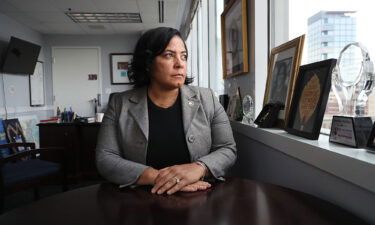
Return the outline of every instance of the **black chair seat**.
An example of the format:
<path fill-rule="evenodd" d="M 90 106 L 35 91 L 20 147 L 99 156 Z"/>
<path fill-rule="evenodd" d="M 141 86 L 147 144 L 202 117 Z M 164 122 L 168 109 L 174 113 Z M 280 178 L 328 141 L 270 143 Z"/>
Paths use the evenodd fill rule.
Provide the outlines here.
<path fill-rule="evenodd" d="M 33 180 L 38 178 L 48 176 L 48 175 L 57 173 L 60 169 L 60 165 L 56 163 L 37 159 L 33 159 L 15 163 L 7 163 L 3 165 L 3 175 L 5 185 L 11 185 L 16 184 L 20 182 L 24 182 L 29 180 Z"/>
<path fill-rule="evenodd" d="M 5 194 L 20 191 L 25 189 L 34 188 L 34 199 L 38 201 L 39 197 L 38 187 L 45 183 L 51 183 L 52 181 L 61 180 L 62 186 L 62 190 L 66 192 L 67 188 L 66 163 L 65 158 L 64 148 L 58 147 L 52 147 L 35 149 L 35 143 L 17 143 L 1 144 L 0 149 L 7 148 L 18 149 L 22 146 L 23 151 L 17 152 L 5 157 L 0 156 L 0 214 L 4 211 L 4 206 Z M 54 159 L 58 157 L 58 164 L 54 161 L 49 161 L 46 159 Z"/>

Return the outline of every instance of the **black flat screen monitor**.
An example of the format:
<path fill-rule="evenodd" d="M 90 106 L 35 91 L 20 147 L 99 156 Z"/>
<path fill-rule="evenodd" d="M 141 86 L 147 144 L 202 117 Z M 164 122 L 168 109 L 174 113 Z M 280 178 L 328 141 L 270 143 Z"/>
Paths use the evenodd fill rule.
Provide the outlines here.
<path fill-rule="evenodd" d="M 3 73 L 18 74 L 33 74 L 39 54 L 41 46 L 32 43 L 13 37 L 11 37 L 9 44 L 2 63 L 1 70 Z"/>

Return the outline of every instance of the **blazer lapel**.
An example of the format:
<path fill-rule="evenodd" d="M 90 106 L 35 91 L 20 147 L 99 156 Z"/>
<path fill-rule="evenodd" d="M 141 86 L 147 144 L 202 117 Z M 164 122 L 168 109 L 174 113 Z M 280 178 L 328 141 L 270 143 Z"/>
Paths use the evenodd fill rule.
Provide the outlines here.
<path fill-rule="evenodd" d="M 133 104 L 133 106 L 129 108 L 129 113 L 134 119 L 142 131 L 146 139 L 147 140 L 148 140 L 149 130 L 148 115 L 147 98 L 147 90 L 146 86 L 141 88 L 137 89 L 133 95 L 129 98 L 130 103 L 128 104 Z"/>
<path fill-rule="evenodd" d="M 186 135 L 190 127 L 191 123 L 194 118 L 196 113 L 198 110 L 200 104 L 200 100 L 198 98 L 198 94 L 188 86 L 184 85 L 180 88 L 181 93 L 182 109 L 183 122 L 185 134 Z"/>

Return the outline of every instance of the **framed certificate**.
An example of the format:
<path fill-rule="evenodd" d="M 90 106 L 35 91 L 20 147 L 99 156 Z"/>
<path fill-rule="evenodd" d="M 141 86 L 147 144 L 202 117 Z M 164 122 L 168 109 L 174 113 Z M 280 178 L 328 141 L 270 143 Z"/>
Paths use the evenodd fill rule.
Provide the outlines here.
<path fill-rule="evenodd" d="M 289 114 L 285 130 L 289 133 L 314 140 L 318 139 L 325 111 L 329 93 L 331 86 L 331 77 L 332 71 L 336 63 L 336 59 L 330 59 L 306 65 L 300 67 L 295 86 Z"/>

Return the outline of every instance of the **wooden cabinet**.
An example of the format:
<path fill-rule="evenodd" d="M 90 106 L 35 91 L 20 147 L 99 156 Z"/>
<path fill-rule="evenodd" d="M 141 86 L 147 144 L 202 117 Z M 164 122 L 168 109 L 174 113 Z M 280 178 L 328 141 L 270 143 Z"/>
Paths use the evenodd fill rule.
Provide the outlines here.
<path fill-rule="evenodd" d="M 67 172 L 70 180 L 75 180 L 85 178 L 99 177 L 95 164 L 95 151 L 98 133 L 100 127 L 100 123 L 79 124 L 71 123 L 39 123 L 40 145 L 42 147 L 46 147 L 57 146 L 66 148 Z"/>

